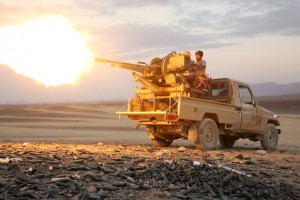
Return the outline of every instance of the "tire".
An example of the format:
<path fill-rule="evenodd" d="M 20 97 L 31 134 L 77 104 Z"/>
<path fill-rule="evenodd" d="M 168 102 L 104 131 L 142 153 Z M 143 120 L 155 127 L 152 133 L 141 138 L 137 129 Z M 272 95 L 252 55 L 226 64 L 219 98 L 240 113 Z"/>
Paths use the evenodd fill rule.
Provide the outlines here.
<path fill-rule="evenodd" d="M 236 141 L 236 138 L 228 136 L 220 136 L 219 138 L 219 142 L 221 146 L 221 147 L 226 148 L 232 148 L 234 145 Z"/>
<path fill-rule="evenodd" d="M 165 140 L 155 137 L 156 138 L 152 139 L 153 145 L 157 147 L 167 147 L 171 145 L 173 141 L 174 140 Z"/>
<path fill-rule="evenodd" d="M 218 143 L 219 135 L 219 130 L 217 125 L 215 121 L 209 118 L 204 118 L 200 123 L 198 127 L 198 140 L 196 144 L 198 148 L 209 150 L 213 150 L 216 149 Z"/>
<path fill-rule="evenodd" d="M 278 131 L 275 125 L 271 124 L 267 124 L 264 135 L 263 134 L 263 139 L 260 140 L 261 145 L 263 149 L 268 150 L 272 150 L 276 149 L 276 148 L 278 144 L 279 137 L 278 135 Z"/>

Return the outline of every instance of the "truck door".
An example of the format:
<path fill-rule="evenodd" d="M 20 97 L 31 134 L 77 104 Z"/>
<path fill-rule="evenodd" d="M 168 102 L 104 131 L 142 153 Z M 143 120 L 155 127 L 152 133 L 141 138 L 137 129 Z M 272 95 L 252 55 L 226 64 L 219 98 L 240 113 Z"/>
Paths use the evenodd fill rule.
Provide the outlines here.
<path fill-rule="evenodd" d="M 241 128 L 242 130 L 253 131 L 257 131 L 261 129 L 262 125 L 261 126 L 262 120 L 262 116 L 261 109 L 259 109 L 256 105 L 255 100 L 250 90 L 247 86 L 239 85 L 239 91 L 240 99 L 242 107 L 241 109 L 242 115 L 242 124 Z"/>

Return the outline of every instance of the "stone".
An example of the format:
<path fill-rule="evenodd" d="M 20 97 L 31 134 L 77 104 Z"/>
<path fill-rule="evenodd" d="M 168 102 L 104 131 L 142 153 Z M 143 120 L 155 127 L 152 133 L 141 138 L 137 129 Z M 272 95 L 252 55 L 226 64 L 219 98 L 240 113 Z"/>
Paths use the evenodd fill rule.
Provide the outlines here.
<path fill-rule="evenodd" d="M 235 158 L 242 160 L 244 159 L 243 155 L 241 154 L 237 154 L 239 155 L 235 156 Z"/>
<path fill-rule="evenodd" d="M 22 145 L 22 147 L 24 147 L 28 146 L 29 142 L 24 142 Z"/>
<path fill-rule="evenodd" d="M 89 171 L 87 172 L 82 176 L 84 180 L 88 181 L 92 181 L 96 179 L 97 174 L 96 173 L 92 171 Z"/>
<path fill-rule="evenodd" d="M 264 150 L 257 150 L 256 153 L 261 154 L 266 154 L 268 152 Z"/>
<path fill-rule="evenodd" d="M 141 187 L 142 190 L 149 190 L 150 189 L 150 185 L 146 184 L 143 184 Z"/>
<path fill-rule="evenodd" d="M 9 163 L 9 158 L 8 157 L 4 158 L 6 159 L 0 158 L 0 163 L 5 164 Z"/>
<path fill-rule="evenodd" d="M 0 163 L 5 164 L 9 163 L 10 162 L 20 162 L 24 161 L 20 158 L 12 158 L 6 157 L 5 159 L 1 158 L 0 159 Z"/>
<path fill-rule="evenodd" d="M 185 152 L 186 150 L 187 149 L 183 146 L 182 146 L 178 148 L 178 152 Z"/>
<path fill-rule="evenodd" d="M 93 185 L 90 185 L 87 190 L 89 193 L 96 193 L 97 192 L 97 188 Z"/>
<path fill-rule="evenodd" d="M 156 157 L 167 156 L 169 154 L 168 150 L 164 149 L 166 150 L 158 151 L 155 155 Z"/>

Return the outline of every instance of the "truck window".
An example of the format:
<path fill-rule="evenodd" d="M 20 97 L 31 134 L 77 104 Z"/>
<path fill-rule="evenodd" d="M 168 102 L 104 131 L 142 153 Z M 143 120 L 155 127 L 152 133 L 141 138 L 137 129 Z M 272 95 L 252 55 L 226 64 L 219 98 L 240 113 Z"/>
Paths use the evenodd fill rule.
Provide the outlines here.
<path fill-rule="evenodd" d="M 239 86 L 239 90 L 241 103 L 249 104 L 253 104 L 253 100 L 252 102 L 253 99 L 250 91 L 248 87 L 244 86 Z"/>
<path fill-rule="evenodd" d="M 221 83 L 220 86 L 220 96 L 223 97 L 227 97 L 229 94 L 229 87 L 228 83 Z"/>
<path fill-rule="evenodd" d="M 219 96 L 219 84 L 211 84 L 211 88 L 210 92 L 212 97 L 216 97 Z"/>
<path fill-rule="evenodd" d="M 213 83 L 212 85 L 211 83 L 210 95 L 213 97 L 227 97 L 229 94 L 229 84 L 227 83 Z"/>

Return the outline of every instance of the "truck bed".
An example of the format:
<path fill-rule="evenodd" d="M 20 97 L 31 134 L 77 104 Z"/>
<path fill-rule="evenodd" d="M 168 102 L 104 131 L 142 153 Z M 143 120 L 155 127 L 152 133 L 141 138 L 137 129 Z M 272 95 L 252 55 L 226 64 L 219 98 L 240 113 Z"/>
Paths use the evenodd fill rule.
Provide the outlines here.
<path fill-rule="evenodd" d="M 148 124 L 152 121 L 156 124 L 170 124 L 180 120 L 186 120 L 199 121 L 206 115 L 213 115 L 217 116 L 218 122 L 228 124 L 235 124 L 237 120 L 237 113 L 235 108 L 236 107 L 230 104 L 210 100 L 195 98 L 180 96 L 177 100 L 177 104 L 171 109 L 163 111 L 159 110 L 153 111 L 143 111 L 135 112 L 129 111 L 123 112 L 123 111 L 115 113 L 118 115 L 124 115 L 128 116 L 132 120 L 139 121 L 143 124 Z"/>
<path fill-rule="evenodd" d="M 197 121 L 201 120 L 204 116 L 206 114 L 214 114 L 219 117 L 218 118 L 218 123 L 232 124 L 236 123 L 237 119 L 237 112 L 235 106 L 230 104 L 215 101 L 188 97 L 183 97 L 183 96 L 179 98 L 178 107 L 178 114 L 180 119 L 189 120 L 193 120 Z"/>

